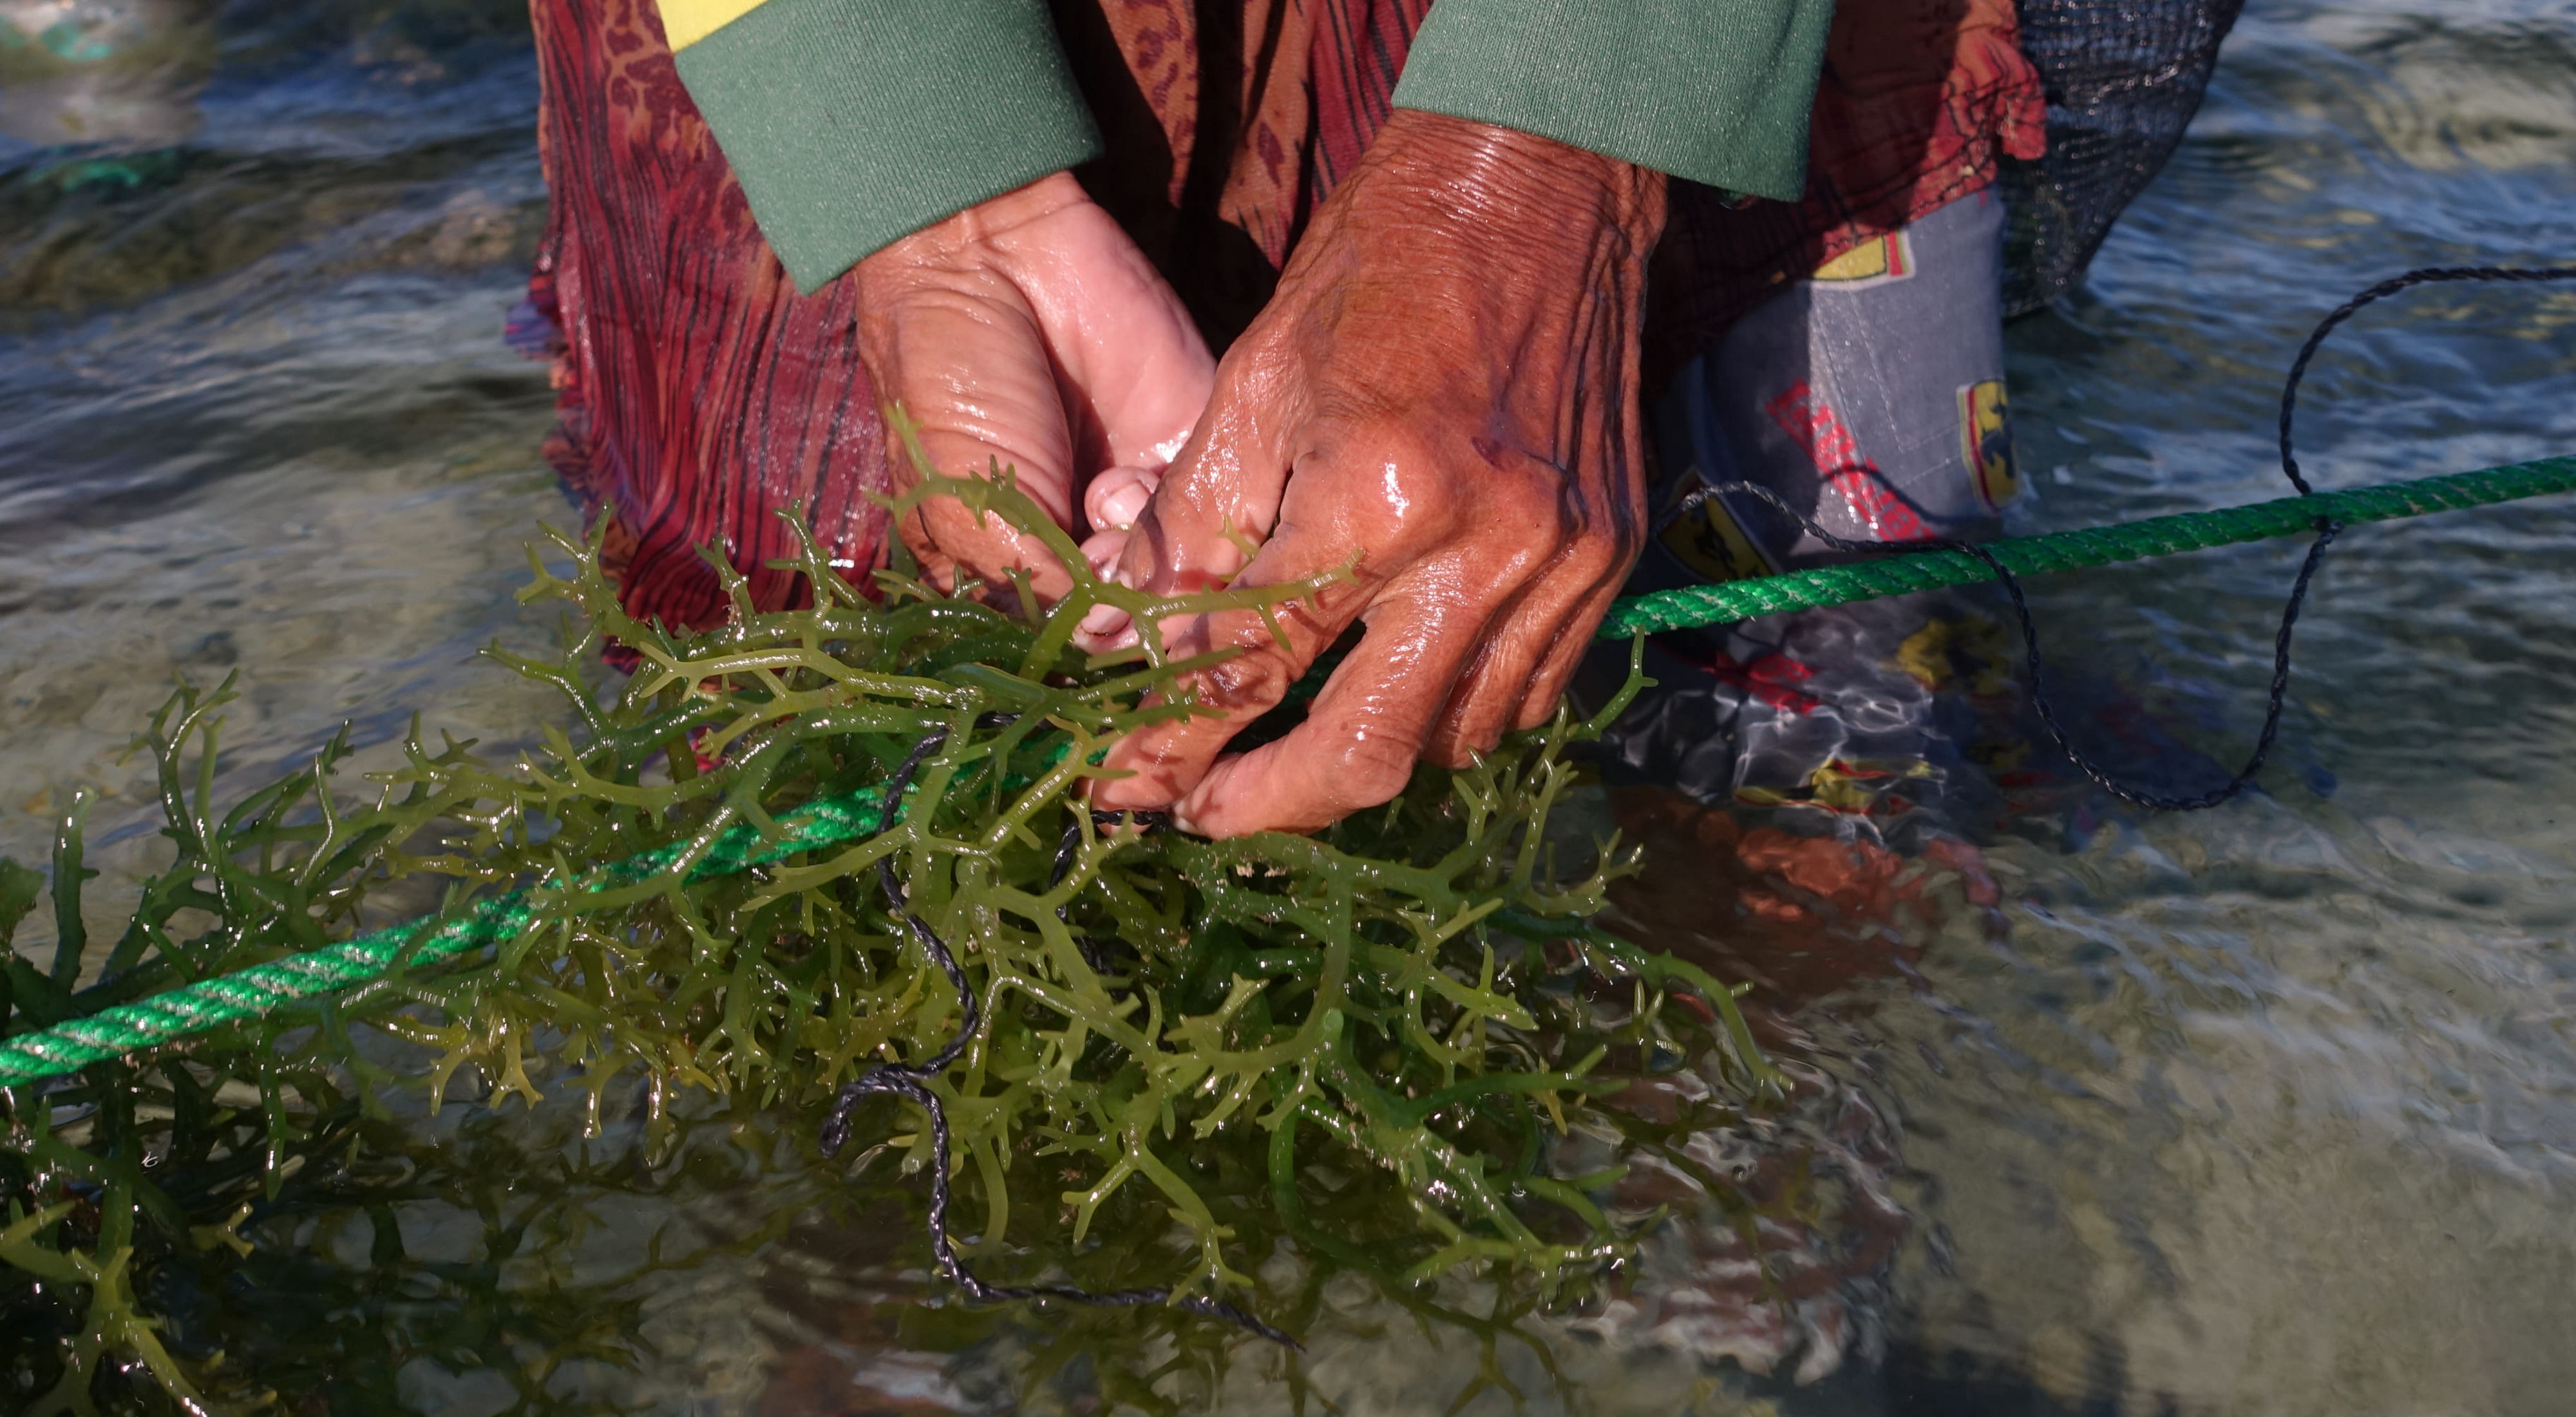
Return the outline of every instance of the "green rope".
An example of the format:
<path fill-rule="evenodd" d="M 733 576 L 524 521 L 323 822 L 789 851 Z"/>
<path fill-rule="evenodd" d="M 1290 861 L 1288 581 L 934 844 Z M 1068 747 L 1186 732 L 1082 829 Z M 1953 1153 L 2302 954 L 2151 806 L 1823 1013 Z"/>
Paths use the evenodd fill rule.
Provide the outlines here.
<path fill-rule="evenodd" d="M 423 933 L 421 921 L 390 927 L 330 947 L 292 955 L 0 1042 L 0 1088 L 75 1073 L 79 1068 L 268 1014 L 287 1004 L 318 998 L 410 968 L 470 954 L 513 938 L 535 918 L 524 888 L 482 902 L 462 916 Z M 726 875 L 874 833 L 884 825 L 879 795 L 864 789 L 846 796 L 818 801 L 778 819 L 779 835 L 765 847 L 759 829 L 742 824 L 720 835 L 688 877 L 690 881 Z M 675 864 L 690 848 L 681 842 L 602 867 L 584 878 L 579 888 L 592 892 L 648 879 Z"/>
<path fill-rule="evenodd" d="M 2349 491 L 2286 498 L 2241 507 L 2173 515 L 2097 528 L 2003 540 L 1985 548 L 2017 575 L 2097 566 L 2310 532 L 2321 517 L 2348 524 L 2397 519 L 2576 490 L 2576 457 L 2558 457 L 2502 467 Z M 1620 600 L 1598 632 L 1602 639 L 1734 623 L 1758 617 L 1991 580 L 1994 572 L 1974 557 L 1953 551 L 1896 555 L 1761 578 L 1676 589 Z"/>
<path fill-rule="evenodd" d="M 338 945 L 287 957 L 0 1042 L 0 1087 L 21 1086 L 265 1014 L 289 1003 L 318 998 L 416 966 L 465 955 L 512 938 L 533 919 L 526 889 L 484 901 L 462 917 L 425 931 L 419 922 L 380 930 Z M 2576 457 L 2559 457 L 2469 473 L 1996 542 L 1987 548 L 2016 575 L 2089 567 L 2292 535 L 2313 529 L 2321 517 L 2348 524 L 2404 518 L 2576 490 Z M 1665 591 L 1618 601 L 1598 632 L 1603 640 L 1711 625 L 1994 579 L 1990 568 L 1968 555 L 1948 551 L 1907 554 L 1748 580 Z M 774 839 L 744 825 L 722 834 L 689 873 L 689 881 L 721 876 L 879 832 L 886 818 L 880 796 L 864 791 L 813 803 L 781 818 Z M 682 860 L 689 847 L 676 844 L 601 868 L 582 879 L 581 890 L 600 890 L 650 879 Z"/>

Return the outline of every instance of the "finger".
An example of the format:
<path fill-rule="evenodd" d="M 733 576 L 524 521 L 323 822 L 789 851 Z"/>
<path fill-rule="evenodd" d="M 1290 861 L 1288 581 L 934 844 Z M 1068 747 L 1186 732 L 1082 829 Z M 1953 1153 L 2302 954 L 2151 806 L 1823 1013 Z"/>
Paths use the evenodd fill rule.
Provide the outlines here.
<path fill-rule="evenodd" d="M 1168 806 L 1198 782 L 1230 738 L 1284 700 L 1287 690 L 1365 609 L 1372 586 L 1364 571 L 1359 584 L 1339 583 L 1276 607 L 1269 618 L 1254 610 L 1232 610 L 1176 619 L 1166 626 L 1166 650 L 1176 658 L 1231 648 L 1234 657 L 1187 677 L 1154 701 L 1167 702 L 1187 695 L 1199 711 L 1184 718 L 1137 729 L 1112 746 L 1104 765 L 1133 776 L 1101 782 L 1093 799 L 1105 809 Z M 1347 563 L 1345 543 L 1292 531 L 1273 539 L 1235 581 L 1242 587 L 1275 586 L 1324 575 Z"/>
<path fill-rule="evenodd" d="M 1531 588 L 1500 620 L 1500 629 L 1487 636 L 1476 657 L 1461 675 L 1425 746 L 1424 758 L 1447 767 L 1465 767 L 1474 755 L 1491 753 L 1506 733 L 1535 726 L 1550 717 L 1590 646 L 1592 632 L 1615 596 L 1616 585 L 1559 575 Z"/>
<path fill-rule="evenodd" d="M 1523 694 L 1518 715 L 1512 725 L 1515 730 L 1537 727 L 1553 716 L 1590 650 L 1598 643 L 1594 635 L 1615 601 L 1620 585 L 1616 582 L 1600 587 L 1561 628 L 1550 651 Z"/>
<path fill-rule="evenodd" d="M 1093 531 L 1126 531 L 1132 528 L 1162 480 L 1160 470 L 1130 465 L 1109 467 L 1093 478 L 1085 493 L 1084 502 L 1086 520 Z"/>
<path fill-rule="evenodd" d="M 1427 747 L 1427 755 L 1446 766 L 1463 767 L 1474 755 L 1491 752 L 1506 733 L 1547 721 L 1588 651 L 1592 635 L 1635 563 L 1645 508 L 1637 409 L 1633 398 L 1604 400 L 1575 394 L 1571 409 L 1575 447 L 1587 449 L 1605 477 L 1557 484 L 1560 551 L 1533 579 L 1459 682 Z"/>
<path fill-rule="evenodd" d="M 983 583 L 992 594 L 1009 596 L 1015 575 L 1025 579 L 1042 604 L 1052 603 L 1071 589 L 1071 577 L 1045 542 L 992 512 L 979 513 L 955 497 L 933 496 L 922 501 L 905 525 L 907 539 L 926 566 L 952 565 L 955 571 Z M 923 449 L 934 469 L 952 476 L 990 476 L 996 468 L 1015 470 L 1023 466 L 990 444 L 928 436 L 925 431 Z M 953 574 L 941 580 L 942 588 L 954 590 L 958 577 Z M 1037 503 L 1053 519 L 1053 510 L 1042 496 Z M 1045 484 L 1034 481 L 1023 489 L 1033 494 Z"/>
<path fill-rule="evenodd" d="M 906 275 L 911 283 L 874 290 L 862 316 L 862 333 L 881 398 L 901 407 L 914 426 L 923 458 L 932 471 L 951 476 L 984 475 L 997 466 L 1016 469 L 1018 484 L 1059 527 L 1072 523 L 1072 441 L 1053 367 L 1032 312 L 1010 284 L 972 272 L 939 271 Z M 1009 587 L 1013 571 L 1024 573 L 1041 599 L 1057 598 L 1070 588 L 1070 577 L 1044 543 L 992 515 L 978 515 L 954 498 L 925 498 L 902 531 L 936 582 L 951 586 L 959 569 L 995 587 Z M 919 476 L 904 442 L 889 429 L 889 454 L 897 485 L 910 485 Z"/>
<path fill-rule="evenodd" d="M 1262 351 L 1247 348 L 1250 338 L 1228 354 L 1225 388 L 1211 401 L 1194 435 L 1162 477 L 1136 522 L 1117 574 L 1122 583 L 1166 594 L 1223 586 L 1246 571 L 1255 549 L 1281 521 L 1281 502 L 1296 458 L 1271 433 L 1294 417 L 1294 410 L 1266 410 L 1278 397 L 1262 367 Z M 1312 461 L 1328 462 L 1331 449 L 1309 452 Z"/>
<path fill-rule="evenodd" d="M 1426 746 L 1425 757 L 1444 766 L 1464 767 L 1472 755 L 1491 752 L 1507 732 L 1545 721 L 1588 648 L 1591 634 L 1614 599 L 1625 567 L 1614 546 L 1587 540 L 1567 549 L 1502 615 L 1459 680 Z"/>
<path fill-rule="evenodd" d="M 1561 627 L 1563 606 L 1544 594 L 1548 586 L 1535 586 L 1497 618 L 1497 630 L 1487 636 L 1446 697 L 1423 746 L 1423 757 L 1446 767 L 1464 767 L 1475 755 L 1490 752 L 1516 719 L 1524 696 Z"/>
<path fill-rule="evenodd" d="M 1488 597 L 1452 593 L 1410 574 L 1384 592 L 1368 612 L 1368 632 L 1316 699 L 1306 720 L 1281 739 L 1215 763 L 1173 809 L 1184 830 L 1226 838 L 1265 830 L 1312 831 L 1403 792 L 1451 686 L 1473 659 L 1490 618 Z"/>
<path fill-rule="evenodd" d="M 1088 653 L 1105 653 L 1132 645 L 1135 639 L 1128 612 L 1113 604 L 1099 603 L 1088 608 L 1076 630 L 1076 643 Z M 1129 531 L 1121 529 L 1096 532 L 1082 544 L 1083 553 L 1096 579 L 1112 578 L 1130 535 Z"/>
<path fill-rule="evenodd" d="M 1277 522 L 1288 461 L 1261 436 L 1262 421 L 1249 409 L 1250 400 L 1220 397 L 1211 404 L 1199 428 L 1174 464 L 1158 478 L 1147 503 L 1135 516 L 1110 578 L 1124 585 L 1166 594 L 1225 587 L 1248 572 L 1253 552 Z M 1124 613 L 1106 608 L 1086 617 L 1076 642 L 1091 653 L 1105 653 L 1133 645 L 1137 636 Z M 1168 645 L 1189 633 L 1188 617 L 1178 617 L 1161 628 Z"/>
<path fill-rule="evenodd" d="M 1094 531 L 1083 543 L 1085 557 L 1096 578 L 1113 579 L 1134 523 L 1162 478 L 1158 470 L 1127 466 L 1109 468 L 1094 478 L 1085 495 L 1085 518 Z M 1078 646 L 1094 654 L 1132 645 L 1134 638 L 1127 613 L 1113 604 L 1096 604 L 1087 611 L 1076 632 Z"/>
<path fill-rule="evenodd" d="M 1074 412 L 1078 460 L 1092 467 L 1127 465 L 1159 470 L 1173 462 L 1199 420 L 1214 386 L 1216 363 L 1182 301 L 1108 213 L 1086 202 L 1054 214 L 1048 222 L 997 238 L 1057 361 L 1066 402 Z"/>

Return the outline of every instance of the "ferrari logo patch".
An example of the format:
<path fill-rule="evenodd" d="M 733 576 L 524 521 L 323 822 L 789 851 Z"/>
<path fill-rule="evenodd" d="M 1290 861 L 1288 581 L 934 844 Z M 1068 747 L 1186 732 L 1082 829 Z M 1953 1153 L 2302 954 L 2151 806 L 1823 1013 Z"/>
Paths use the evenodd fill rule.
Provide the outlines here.
<path fill-rule="evenodd" d="M 1705 494 L 1705 483 L 1694 468 L 1676 480 L 1675 511 L 1668 517 L 1658 539 L 1665 549 L 1690 570 L 1714 583 L 1770 574 L 1773 569 L 1718 498 Z"/>
<path fill-rule="evenodd" d="M 2000 378 L 1974 383 L 1962 389 L 1958 395 L 1963 456 L 1973 474 L 1980 499 L 1990 511 L 1999 511 L 2019 495 L 2023 488 L 2017 472 L 2009 424 L 2005 384 Z"/>

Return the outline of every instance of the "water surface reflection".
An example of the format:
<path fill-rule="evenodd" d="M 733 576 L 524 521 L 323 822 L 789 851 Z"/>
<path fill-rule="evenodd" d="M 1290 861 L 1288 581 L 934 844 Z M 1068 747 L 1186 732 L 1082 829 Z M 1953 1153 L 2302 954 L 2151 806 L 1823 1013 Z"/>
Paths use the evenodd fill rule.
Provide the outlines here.
<path fill-rule="evenodd" d="M 1079 1412 L 1154 1392 L 1177 1409 L 1437 1411 L 1481 1382 L 1467 1409 L 1677 1413 L 2552 1411 L 2576 1381 L 2566 1330 L 2576 1194 L 2576 647 L 2576 507 L 2541 503 L 2352 532 L 2321 580 L 2271 794 L 2190 818 L 2136 818 L 2095 804 L 2007 821 L 1974 851 L 1883 859 L 1644 798 L 1602 805 L 1657 842 L 1658 875 L 1624 905 L 1641 931 L 1752 983 L 1759 1026 L 1798 1083 L 1796 1106 L 1685 1138 L 1616 1201 L 1681 1210 L 1612 1303 L 1500 1323 L 1471 1288 L 1432 1297 L 1476 1322 L 1431 1322 L 1352 1281 L 1323 1287 L 1306 1363 L 1164 1335 L 1085 1357 L 1107 1330 L 925 1308 L 900 1185 L 842 1195 L 804 1163 L 792 1129 L 711 1120 L 700 1161 L 648 1176 L 552 1114 L 437 1133 L 438 1146 L 494 1146 L 492 1213 L 583 1237 L 544 1266 L 491 1262 L 491 1231 L 463 1194 L 425 1195 L 393 1216 L 411 1259 L 368 1378 L 334 1387 L 327 1411 Z M 144 769 L 117 756 L 172 672 L 249 675 L 229 736 L 247 774 L 307 749 L 344 717 L 380 745 L 416 706 L 465 737 L 541 720 L 553 706 L 470 659 L 486 640 L 543 633 L 511 602 L 528 525 L 568 515 L 537 455 L 551 396 L 498 337 L 542 213 L 523 20 L 505 0 L 272 2 L 171 12 L 157 87 L 70 148 L 46 117 L 113 103 L 13 82 L 0 106 L 0 852 L 41 855 L 51 806 L 76 783 L 110 791 L 111 870 L 143 861 Z M 2256 0 L 2192 137 L 2065 307 L 2012 331 L 2028 531 L 2275 495 L 2265 429 L 2280 367 L 2319 310 L 2409 265 L 2563 260 L 2576 219 L 2576 14 L 2561 0 Z M 2301 417 L 2309 467 L 2341 486 L 2576 450 L 2576 294 L 2462 289 L 2420 292 L 2359 322 L 2320 366 Z M 2272 616 L 2298 553 L 2275 545 L 2047 582 L 2038 606 L 2053 641 L 2214 758 L 2233 759 L 2256 719 Z M 279 1216 L 273 1293 L 362 1271 L 376 1232 L 355 1214 Z M 1728 1215 L 1691 1168 L 1761 1201 Z M 1683 1115 L 1687 1082 L 1626 1100 Z"/>

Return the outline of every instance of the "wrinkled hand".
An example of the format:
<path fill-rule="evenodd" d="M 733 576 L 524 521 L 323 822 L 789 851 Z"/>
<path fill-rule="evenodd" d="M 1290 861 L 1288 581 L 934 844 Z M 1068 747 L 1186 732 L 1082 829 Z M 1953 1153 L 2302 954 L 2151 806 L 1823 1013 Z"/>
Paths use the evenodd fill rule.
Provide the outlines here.
<path fill-rule="evenodd" d="M 1398 111 L 1301 243 L 1270 305 L 1226 357 L 1198 431 L 1160 482 L 1121 555 L 1119 578 L 1156 591 L 1281 584 L 1350 565 L 1353 578 L 1279 610 L 1286 648 L 1252 611 L 1174 619 L 1162 628 L 1175 655 L 1237 646 L 1240 655 L 1195 677 L 1198 702 L 1222 710 L 1129 735 L 1106 761 L 1136 775 L 1099 785 L 1101 807 L 1173 807 L 1183 826 L 1209 835 L 1315 828 L 1400 793 L 1418 757 L 1452 765 L 1549 716 L 1641 544 L 1644 509 L 1638 380 L 1642 287 L 1665 211 L 1662 175 L 1518 132 L 1414 111 Z M 1267 711 L 1355 619 L 1366 633 L 1295 730 L 1280 741 L 1220 761 L 1226 740 Z M 1096 649 L 1134 634 L 1113 617 L 1088 627 Z"/>
<path fill-rule="evenodd" d="M 1094 527 L 1122 526 L 1135 518 L 1149 483 L 1184 443 L 1211 389 L 1214 363 L 1182 304 L 1118 225 L 1061 172 L 976 206 L 874 253 L 856 266 L 862 355 L 881 401 L 896 403 L 912 418 L 932 467 L 951 476 L 987 472 L 997 458 L 1059 525 L 1080 534 L 1073 511 L 1087 490 Z M 1011 571 L 1024 572 L 1041 601 L 1052 602 L 1071 588 L 1067 572 L 1041 544 L 989 516 L 981 522 L 953 499 L 930 498 L 900 529 L 933 584 L 949 589 L 961 571 L 1007 597 Z M 1099 564 L 1113 559 L 1125 538 L 1109 531 L 1085 549 Z M 899 486 L 914 479 L 913 466 L 899 442 L 888 450 Z"/>

